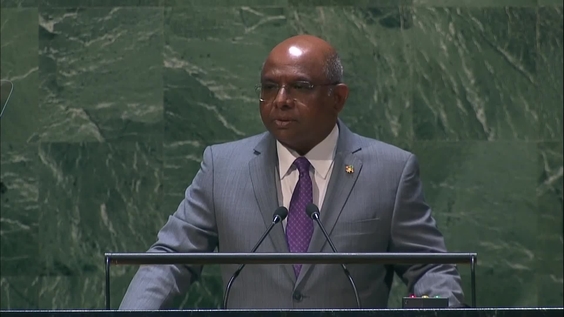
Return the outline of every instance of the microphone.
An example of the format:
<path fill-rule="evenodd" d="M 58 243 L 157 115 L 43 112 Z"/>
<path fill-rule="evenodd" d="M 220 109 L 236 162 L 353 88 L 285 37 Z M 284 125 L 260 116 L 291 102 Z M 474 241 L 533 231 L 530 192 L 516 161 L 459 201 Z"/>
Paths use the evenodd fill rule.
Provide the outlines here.
<path fill-rule="evenodd" d="M 288 213 L 288 208 L 281 206 L 276 209 L 274 213 L 272 222 L 265 232 L 263 234 L 254 247 L 250 253 L 254 253 L 262 243 L 273 228 L 277 224 L 282 221 L 287 217 Z M 227 308 L 228 301 L 231 288 L 234 281 L 239 275 L 242 270 L 245 266 L 245 264 L 241 264 L 231 277 L 226 287 L 224 295 L 223 305 L 223 309 Z"/>
<path fill-rule="evenodd" d="M 330 246 L 334 253 L 338 253 L 332 241 L 326 231 L 320 220 L 319 213 L 319 208 L 315 204 L 311 203 L 306 207 L 306 212 L 308 216 L 314 220 L 318 225 Z M 358 308 L 360 309 L 361 305 L 360 300 L 356 286 L 352 277 L 346 266 L 344 264 L 340 264 L 351 285 L 353 289 Z"/>

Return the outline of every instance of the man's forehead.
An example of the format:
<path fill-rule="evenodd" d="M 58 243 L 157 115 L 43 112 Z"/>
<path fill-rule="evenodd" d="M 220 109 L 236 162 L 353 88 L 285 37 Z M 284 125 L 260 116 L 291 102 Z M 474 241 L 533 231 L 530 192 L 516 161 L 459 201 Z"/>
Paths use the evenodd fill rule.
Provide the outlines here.
<path fill-rule="evenodd" d="M 266 82 L 273 82 L 286 81 L 291 82 L 302 81 L 306 81 L 308 82 L 317 80 L 316 77 L 306 72 L 299 71 L 289 71 L 282 69 L 274 69 L 263 73 L 261 77 L 261 81 Z"/>
<path fill-rule="evenodd" d="M 309 45 L 310 44 L 304 45 L 303 43 L 289 44 L 281 45 L 276 47 L 270 52 L 269 57 L 276 60 L 280 59 L 297 60 L 304 60 L 313 59 L 324 55 L 323 51 L 317 47 Z"/>
<path fill-rule="evenodd" d="M 266 63 L 263 69 L 262 74 L 263 79 L 267 79 L 274 80 L 278 79 L 283 78 L 290 80 L 302 80 L 307 81 L 320 79 L 323 73 L 318 67 L 314 67 L 302 64 L 290 63 L 278 63 L 272 62 L 270 63 Z"/>
<path fill-rule="evenodd" d="M 323 73 L 323 58 L 318 56 L 313 52 L 307 50 L 303 50 L 296 46 L 290 46 L 284 51 L 273 51 L 268 57 L 263 66 L 263 74 L 270 73 L 298 73 L 312 77 L 316 77 Z"/>

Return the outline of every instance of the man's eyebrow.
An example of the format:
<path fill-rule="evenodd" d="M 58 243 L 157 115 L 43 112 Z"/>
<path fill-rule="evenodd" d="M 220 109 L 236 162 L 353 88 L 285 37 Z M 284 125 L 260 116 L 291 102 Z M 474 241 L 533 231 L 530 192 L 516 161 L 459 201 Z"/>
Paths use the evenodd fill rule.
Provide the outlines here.
<path fill-rule="evenodd" d="M 301 75 L 292 78 L 292 82 L 311 82 L 311 78 Z M 268 76 L 265 76 L 261 78 L 262 83 L 263 82 L 267 82 L 276 83 L 277 81 L 272 78 Z"/>
<path fill-rule="evenodd" d="M 311 80 L 310 78 L 303 76 L 300 76 L 296 77 L 295 81 L 301 81 L 310 82 Z"/>

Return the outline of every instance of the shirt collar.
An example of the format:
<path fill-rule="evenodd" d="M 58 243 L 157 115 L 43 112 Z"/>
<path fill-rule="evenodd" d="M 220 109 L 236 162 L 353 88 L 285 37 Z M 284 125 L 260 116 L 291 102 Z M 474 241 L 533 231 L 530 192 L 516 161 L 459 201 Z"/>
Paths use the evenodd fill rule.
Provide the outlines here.
<path fill-rule="evenodd" d="M 325 180 L 333 163 L 334 156 L 339 134 L 339 129 L 337 124 L 333 129 L 327 137 L 308 152 L 305 156 L 310 162 L 313 167 L 316 174 L 323 179 Z M 294 169 L 292 165 L 296 158 L 301 157 L 296 152 L 284 146 L 280 142 L 276 141 L 279 166 L 280 179 L 282 180 L 286 176 Z"/>

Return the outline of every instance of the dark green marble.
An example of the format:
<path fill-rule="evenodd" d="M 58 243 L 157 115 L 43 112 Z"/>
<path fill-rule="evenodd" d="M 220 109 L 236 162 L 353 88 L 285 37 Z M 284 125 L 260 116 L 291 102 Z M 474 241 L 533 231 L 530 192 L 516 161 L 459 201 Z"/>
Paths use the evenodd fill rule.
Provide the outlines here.
<path fill-rule="evenodd" d="M 558 140 L 562 141 L 563 133 L 563 106 L 564 102 L 562 90 L 563 83 L 563 49 L 562 40 L 564 35 L 563 30 L 563 9 L 561 5 L 560 7 L 543 7 L 538 9 L 539 21 L 539 36 L 537 40 L 539 55 L 537 59 L 538 77 L 538 118 L 540 130 L 539 140 Z"/>
<path fill-rule="evenodd" d="M 560 0 L 538 0 L 540 6 L 548 6 L 546 5 L 554 6 L 558 6 L 562 7 L 563 6 L 563 2 Z"/>
<path fill-rule="evenodd" d="M 157 7 L 163 5 L 164 0 L 90 0 L 90 5 L 94 7 L 100 7 L 104 6 L 109 7 L 127 6 L 138 7 Z"/>
<path fill-rule="evenodd" d="M 259 83 L 260 69 L 265 55 L 279 40 L 291 35 L 287 26 L 283 8 L 263 8 L 201 7 L 196 9 L 188 8 L 169 8 L 165 10 L 164 72 L 165 124 L 165 144 L 172 142 L 197 142 L 202 145 L 233 140 L 261 132 L 264 129 L 258 113 L 258 98 L 253 88 Z"/>
<path fill-rule="evenodd" d="M 39 13 L 39 47 L 40 109 L 41 123 L 32 134 L 30 141 L 35 142 L 55 141 L 60 142 L 78 142 L 87 141 L 102 142 L 114 140 L 135 141 L 162 140 L 163 118 L 162 65 L 163 17 L 161 8 L 132 8 L 114 8 L 60 9 L 42 9 Z"/>
<path fill-rule="evenodd" d="M 0 7 L 5 8 L 17 8 L 32 7 L 36 7 L 38 2 L 38 0 L 0 0 Z"/>
<path fill-rule="evenodd" d="M 46 143 L 41 145 L 39 152 L 42 165 L 38 168 L 41 181 L 39 202 L 43 205 L 39 219 L 40 255 L 41 276 L 46 276 L 42 281 L 39 297 L 40 308 L 95 308 L 103 306 L 104 264 L 103 253 L 125 251 L 143 252 L 154 242 L 157 231 L 164 223 L 169 212 L 162 209 L 163 195 L 162 172 L 162 144 L 106 142 L 102 143 Z M 124 289 L 132 275 L 132 267 L 117 267 L 112 270 L 114 279 L 124 276 L 116 293 Z"/>
<path fill-rule="evenodd" d="M 29 138 L 31 129 L 37 125 L 38 117 L 31 115 L 37 111 L 38 64 L 37 59 L 38 44 L 37 37 L 37 8 L 22 8 L 30 5 L 30 1 L 20 1 L 6 4 L 3 0 L 2 6 L 12 7 L 15 9 L 1 9 L 1 36 L 2 40 L 1 57 L 1 78 L 11 80 L 14 84 L 14 93 L 1 124 L 0 219 L 1 242 L 0 247 L 0 308 L 38 308 L 37 289 L 39 277 L 38 255 L 39 247 L 38 235 L 40 207 L 38 201 L 39 179 L 35 173 L 38 161 L 37 146 L 22 144 Z"/>
<path fill-rule="evenodd" d="M 548 306 L 563 306 L 563 289 L 562 285 L 563 279 L 563 253 L 558 250 L 562 250 L 564 229 L 563 208 L 563 142 L 541 142 L 538 146 L 539 155 L 537 167 L 538 183 L 537 192 L 539 221 L 538 226 L 537 246 L 538 256 L 536 260 L 537 266 L 537 282 L 539 293 L 539 301 Z"/>
<path fill-rule="evenodd" d="M 37 287 L 38 291 L 37 300 L 39 309 L 100 309 L 105 307 L 105 296 L 103 291 L 105 287 L 104 271 L 97 271 L 97 274 L 87 273 L 75 276 L 63 275 L 41 277 Z M 113 266 L 111 269 L 111 298 L 112 308 L 117 309 L 122 298 L 137 268 L 132 266 Z"/>
<path fill-rule="evenodd" d="M 405 28 L 405 36 L 408 43 L 414 75 L 413 118 L 415 138 L 422 140 L 538 140 L 538 126 L 535 105 L 537 101 L 535 91 L 538 84 L 535 61 L 536 55 L 535 38 L 536 8 L 439 8 L 415 7 Z"/>
<path fill-rule="evenodd" d="M 260 7 L 279 7 L 286 6 L 289 0 L 270 0 L 266 1 L 260 0 L 218 0 L 214 1 L 202 0 L 163 0 L 165 6 L 180 7 L 227 7 L 236 8 L 245 6 Z"/>
<path fill-rule="evenodd" d="M 36 172 L 39 160 L 38 160 L 36 147 L 17 144 L 2 143 L 1 152 L 0 213 L 1 220 L 0 225 L 1 234 L 0 265 L 0 307 L 13 309 L 38 308 L 38 289 L 40 268 L 38 264 L 39 260 L 39 240 L 38 236 L 39 224 L 38 218 L 41 212 L 41 207 L 38 202 L 39 182 Z"/>
<path fill-rule="evenodd" d="M 0 279 L 0 309 L 39 309 L 38 291 L 41 283 L 41 277 L 37 276 L 4 276 L 4 273 Z"/>
<path fill-rule="evenodd" d="M 39 272 L 38 263 L 39 241 L 38 237 L 39 223 L 39 218 L 41 214 L 42 208 L 39 202 L 39 178 L 37 174 L 38 160 L 36 147 L 17 144 L 1 143 L 1 181 L 0 185 L 1 199 L 0 205 L 1 215 L 0 229 L 2 233 L 1 244 L 0 273 L 2 277 L 9 276 L 19 276 L 28 277 L 37 276 Z"/>
<path fill-rule="evenodd" d="M 37 57 L 38 47 L 37 8 L 19 9 L 2 9 L 0 14 L 2 26 L 1 36 L 2 40 L 1 57 L 2 62 L 1 73 L 1 78 L 11 80 L 15 86 L 2 120 L 1 142 L 26 142 L 31 136 L 32 132 L 42 119 L 38 114 L 38 62 Z"/>
<path fill-rule="evenodd" d="M 527 142 L 462 142 L 440 143 L 427 141 L 415 144 L 413 150 L 418 157 L 422 166 L 421 175 L 427 200 L 432 207 L 439 229 L 443 232 L 449 250 L 453 252 L 478 252 L 477 286 L 478 304 L 482 307 L 536 306 L 539 302 L 537 285 L 535 280 L 537 264 L 537 241 L 539 216 L 536 207 L 537 157 L 535 144 Z M 460 265 L 459 270 L 464 280 L 464 290 L 470 300 L 469 267 Z M 501 276 L 512 277 L 506 282 L 499 280 Z"/>
<path fill-rule="evenodd" d="M 425 192 L 450 251 L 478 251 L 478 305 L 483 306 L 563 306 L 562 245 L 563 222 L 562 213 L 562 2 L 553 0 L 483 1 L 421 0 L 382 1 L 208 0 L 0 0 L 2 25 L 1 78 L 14 80 L 15 89 L 1 127 L 1 244 L 0 309 L 103 308 L 104 252 L 143 252 L 155 241 L 155 235 L 183 198 L 185 190 L 199 168 L 203 149 L 211 144 L 239 139 L 263 131 L 253 86 L 258 83 L 261 64 L 271 48 L 285 37 L 306 32 L 328 39 L 340 52 L 351 93 L 341 118 L 355 131 L 411 150 L 419 157 Z M 217 266 L 208 266 L 186 296 L 177 299 L 176 306 L 183 308 L 218 308 L 221 302 L 222 287 Z M 137 267 L 112 266 L 112 307 L 117 307 Z M 388 306 L 399 307 L 407 288 L 396 278 Z M 459 266 L 469 303 L 470 299 L 469 266 Z"/>
<path fill-rule="evenodd" d="M 288 0 L 288 5 L 295 7 L 309 7 L 344 6 L 367 7 L 383 7 L 390 6 L 407 5 L 411 4 L 414 0 Z"/>
<path fill-rule="evenodd" d="M 0 0 L 0 6 L 3 7 L 76 7 L 122 7 L 126 6 L 137 7 L 153 7 L 162 6 L 165 0 L 77 0 L 5 0 Z"/>
<path fill-rule="evenodd" d="M 520 6 L 529 7 L 536 7 L 538 3 L 538 0 L 473 0 L 413 0 L 413 6 L 450 7 L 522 7 Z"/>

